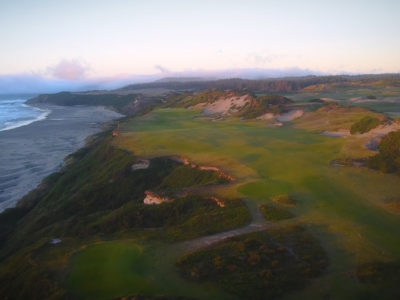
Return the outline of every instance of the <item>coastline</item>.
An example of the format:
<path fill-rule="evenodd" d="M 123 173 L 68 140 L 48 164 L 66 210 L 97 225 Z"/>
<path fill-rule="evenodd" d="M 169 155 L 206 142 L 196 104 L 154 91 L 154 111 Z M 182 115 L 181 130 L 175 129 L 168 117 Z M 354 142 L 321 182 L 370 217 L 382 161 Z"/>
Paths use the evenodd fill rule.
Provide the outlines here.
<path fill-rule="evenodd" d="M 3 131 L 5 131 L 15 129 L 20 127 L 29 125 L 35 122 L 40 121 L 45 119 L 51 114 L 51 110 L 50 109 L 40 108 L 32 105 L 26 104 L 24 102 L 23 106 L 32 108 L 36 110 L 40 111 L 43 113 L 41 115 L 34 119 L 23 121 L 18 122 L 12 125 L 10 125 L 0 130 L 0 132 Z"/>
<path fill-rule="evenodd" d="M 78 106 L 70 107 L 50 105 L 34 105 L 38 109 L 50 112 L 44 117 L 17 128 L 0 131 L 0 142 L 2 149 L 0 156 L 0 212 L 10 207 L 14 207 L 21 198 L 40 184 L 45 177 L 59 170 L 63 165 L 65 157 L 81 148 L 85 145 L 87 138 L 103 130 L 105 123 L 125 116 L 103 107 L 97 106 Z"/>

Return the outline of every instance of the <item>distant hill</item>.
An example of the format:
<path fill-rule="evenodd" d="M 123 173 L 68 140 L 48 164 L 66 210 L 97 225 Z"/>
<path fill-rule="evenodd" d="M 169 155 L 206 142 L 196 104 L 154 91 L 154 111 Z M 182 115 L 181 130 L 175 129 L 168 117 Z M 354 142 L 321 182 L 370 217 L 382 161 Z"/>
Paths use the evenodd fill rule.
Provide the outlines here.
<path fill-rule="evenodd" d="M 204 77 L 167 77 L 154 81 L 155 82 L 161 83 L 176 82 L 198 82 L 215 80 L 214 78 Z"/>
<path fill-rule="evenodd" d="M 160 88 L 175 90 L 192 90 L 196 91 L 200 90 L 209 89 L 228 90 L 226 89 L 277 92 L 292 92 L 301 90 L 308 87 L 328 84 L 341 85 L 358 85 L 363 86 L 368 85 L 381 87 L 382 85 L 393 86 L 400 86 L 400 74 L 390 74 L 370 75 L 348 75 L 326 76 L 315 76 L 293 77 L 278 78 L 258 80 L 252 80 L 237 78 L 214 80 L 205 80 L 201 78 L 168 78 L 150 83 L 132 84 L 119 89 L 116 91 L 123 91 L 143 89 Z"/>

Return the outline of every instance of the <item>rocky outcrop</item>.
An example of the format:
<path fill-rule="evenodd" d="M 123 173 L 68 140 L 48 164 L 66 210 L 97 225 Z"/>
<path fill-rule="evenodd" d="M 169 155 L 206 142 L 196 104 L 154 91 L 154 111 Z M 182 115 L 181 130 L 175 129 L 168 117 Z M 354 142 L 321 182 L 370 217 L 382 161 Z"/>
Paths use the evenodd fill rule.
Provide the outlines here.
<path fill-rule="evenodd" d="M 174 156 L 170 158 L 172 159 L 187 166 L 189 166 L 192 168 L 197 168 L 201 170 L 212 171 L 217 173 L 220 178 L 230 181 L 234 181 L 236 179 L 231 175 L 226 173 L 218 167 L 212 166 L 198 165 L 190 161 L 188 158 L 180 156 Z"/>
<path fill-rule="evenodd" d="M 134 164 L 131 166 L 131 170 L 134 171 L 143 169 L 147 169 L 149 167 L 150 163 L 150 161 L 145 159 L 140 159 L 142 160 L 139 160 Z"/>
<path fill-rule="evenodd" d="M 211 198 L 210 196 L 210 200 L 214 201 L 218 206 L 222 208 L 226 206 L 224 205 L 226 205 L 224 200 L 222 199 L 220 199 L 216 197 L 212 196 Z"/>
<path fill-rule="evenodd" d="M 234 181 L 235 179 L 234 177 L 224 172 L 220 169 L 218 167 L 208 166 L 196 166 L 196 165 L 193 167 L 197 167 L 201 170 L 213 171 L 217 173 L 219 177 L 229 181 Z"/>
<path fill-rule="evenodd" d="M 151 191 L 148 190 L 144 192 L 146 196 L 144 199 L 143 203 L 147 205 L 157 205 L 168 202 L 172 202 L 173 200 L 168 197 L 162 196 L 155 193 Z"/>

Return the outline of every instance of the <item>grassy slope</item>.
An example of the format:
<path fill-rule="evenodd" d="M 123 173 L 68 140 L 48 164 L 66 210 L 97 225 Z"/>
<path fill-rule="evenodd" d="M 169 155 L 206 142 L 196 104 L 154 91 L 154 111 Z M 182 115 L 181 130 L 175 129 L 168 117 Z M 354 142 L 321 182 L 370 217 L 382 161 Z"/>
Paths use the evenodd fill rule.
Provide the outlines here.
<path fill-rule="evenodd" d="M 312 224 L 315 231 L 328 247 L 333 266 L 325 277 L 317 282 L 322 288 L 306 290 L 303 295 L 314 295 L 329 290 L 335 290 L 336 295 L 353 296 L 360 287 L 356 281 L 343 278 L 342 273 L 353 270 L 358 261 L 366 261 L 381 259 L 399 258 L 400 244 L 396 232 L 400 225 L 400 219 L 383 208 L 383 200 L 400 196 L 399 177 L 377 173 L 368 169 L 336 168 L 330 166 L 330 161 L 339 156 L 345 143 L 343 139 L 320 136 L 310 132 L 289 127 L 277 128 L 266 128 L 262 122 L 208 122 L 193 118 L 197 113 L 179 109 L 157 110 L 151 114 L 124 124 L 125 133 L 115 141 L 118 146 L 131 150 L 139 151 L 139 154 L 152 156 L 172 154 L 180 154 L 188 157 L 198 163 L 219 165 L 238 178 L 237 184 L 229 187 L 218 189 L 219 194 L 233 196 L 244 195 L 255 202 L 260 203 L 273 196 L 286 193 L 295 195 L 299 202 L 296 215 L 301 215 L 299 221 Z M 366 111 L 362 110 L 346 121 L 349 125 Z"/>
<path fill-rule="evenodd" d="M 324 131 L 336 131 L 342 129 L 350 129 L 353 124 L 357 122 L 365 116 L 382 118 L 382 115 L 373 112 L 364 108 L 358 107 L 342 106 L 338 106 L 333 104 L 333 105 L 326 106 L 321 108 L 315 112 L 309 112 L 302 118 L 297 122 L 297 127 L 308 130 L 313 131 L 319 132 Z"/>
<path fill-rule="evenodd" d="M 135 157 L 129 152 L 117 149 L 110 144 L 111 136 L 105 132 L 93 145 L 74 154 L 71 160 L 75 161 L 63 172 L 50 176 L 46 181 L 46 185 L 41 192 L 35 191 L 23 201 L 21 208 L 10 209 L 8 214 L 1 215 L 1 233 L 8 233 L 8 237 L 3 235 L 4 245 L 1 249 L 2 261 L 0 267 L 1 295 L 22 298 L 28 295 L 34 298 L 47 298 L 65 293 L 59 285 L 59 279 L 54 280 L 54 274 L 61 274 L 68 257 L 81 246 L 99 239 L 110 239 L 121 236 L 139 239 L 157 237 L 179 240 L 231 229 L 249 223 L 249 212 L 241 200 L 227 200 L 224 208 L 219 207 L 215 202 L 198 197 L 191 196 L 168 203 L 150 206 L 143 204 L 144 190 L 157 189 L 166 177 L 170 186 L 177 187 L 175 171 L 187 168 L 191 171 L 185 174 L 193 178 L 178 187 L 220 183 L 220 177 L 210 176 L 211 171 L 205 171 L 180 166 L 177 162 L 167 158 L 151 158 L 149 169 L 132 171 L 131 166 L 135 161 Z M 53 246 L 48 242 L 55 237 L 63 239 L 62 245 Z M 118 296 L 119 291 L 117 286 L 110 292 L 114 296 Z M 140 292 L 133 286 L 130 292 L 135 293 Z M 90 280 L 84 283 L 91 285 Z"/>
<path fill-rule="evenodd" d="M 216 283 L 225 290 L 246 299 L 274 299 L 283 295 L 292 290 L 302 289 L 310 278 L 316 277 L 322 273 L 328 264 L 326 254 L 315 239 L 308 234 L 304 229 L 296 227 L 289 227 L 275 231 L 271 230 L 266 232 L 256 233 L 236 237 L 217 245 L 185 255 L 179 259 L 177 264 L 183 276 L 192 280 L 201 282 L 206 281 Z"/>
<path fill-rule="evenodd" d="M 317 133 L 324 131 L 331 131 L 346 130 L 350 131 L 353 126 L 358 123 L 364 118 L 370 118 L 382 120 L 385 118 L 383 114 L 377 113 L 361 107 L 345 106 L 340 106 L 333 104 L 321 108 L 314 112 L 307 112 L 304 116 L 295 122 L 295 127 L 308 130 Z M 367 149 L 364 145 L 369 141 L 370 137 L 360 136 L 354 136 L 346 137 L 346 141 L 340 151 L 338 157 L 343 158 L 357 158 L 366 157 L 376 154 L 371 150 Z"/>
<path fill-rule="evenodd" d="M 124 240 L 95 244 L 90 246 L 73 258 L 69 273 L 65 281 L 66 286 L 77 298 L 94 299 L 111 299 L 122 296 L 142 294 L 147 295 L 170 295 L 190 297 L 194 295 L 201 299 L 224 299 L 227 295 L 210 285 L 190 283 L 179 276 L 176 270 L 174 263 L 182 249 L 178 246 L 154 242 L 143 244 L 133 240 Z"/>

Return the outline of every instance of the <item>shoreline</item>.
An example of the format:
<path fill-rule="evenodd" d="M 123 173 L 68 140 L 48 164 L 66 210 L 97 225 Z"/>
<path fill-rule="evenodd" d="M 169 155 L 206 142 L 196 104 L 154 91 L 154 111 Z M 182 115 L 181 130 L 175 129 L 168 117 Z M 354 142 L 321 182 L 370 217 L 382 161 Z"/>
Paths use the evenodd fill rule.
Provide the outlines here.
<path fill-rule="evenodd" d="M 86 145 L 87 138 L 104 130 L 105 123 L 125 117 L 123 115 L 101 106 L 78 106 L 70 107 L 51 105 L 35 105 L 36 108 L 49 111 L 48 115 L 44 118 L 16 128 L 0 131 L 0 143 L 3 147 L 0 157 L 0 212 L 11 207 L 15 207 L 19 200 L 28 193 L 38 187 L 44 178 L 57 171 L 63 166 L 65 158 Z"/>
<path fill-rule="evenodd" d="M 11 125 L 8 126 L 2 129 L 0 129 L 0 132 L 14 129 L 32 124 L 32 123 L 44 120 L 51 114 L 51 110 L 49 109 L 45 109 L 37 107 L 32 105 L 26 104 L 26 101 L 23 105 L 23 106 L 30 107 L 34 109 L 42 112 L 42 114 L 34 119 L 16 122 L 15 124 Z"/>

